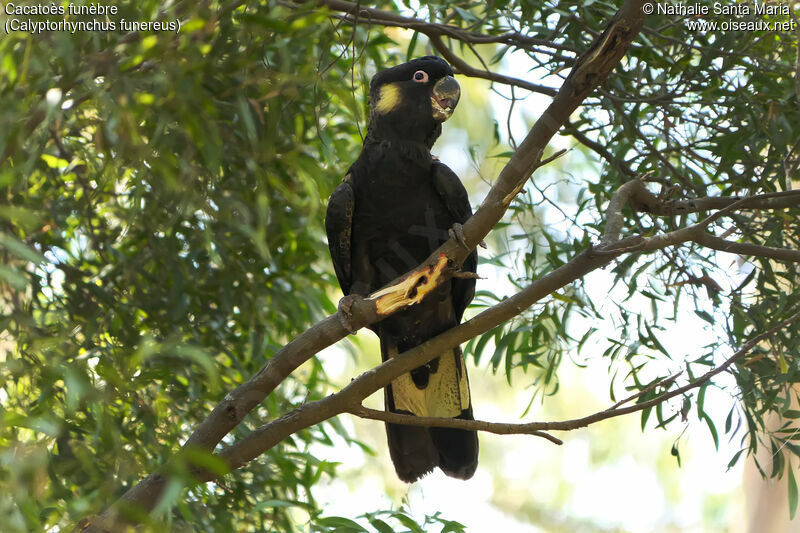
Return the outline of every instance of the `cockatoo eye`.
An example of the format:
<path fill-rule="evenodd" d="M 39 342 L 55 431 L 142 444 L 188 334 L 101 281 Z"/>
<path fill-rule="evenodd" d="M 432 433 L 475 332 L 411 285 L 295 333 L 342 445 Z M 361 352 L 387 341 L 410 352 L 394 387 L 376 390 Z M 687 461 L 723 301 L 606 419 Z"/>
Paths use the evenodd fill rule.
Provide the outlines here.
<path fill-rule="evenodd" d="M 413 81 L 414 81 L 418 83 L 423 83 L 427 82 L 429 78 L 428 75 L 425 71 L 419 70 L 414 73 L 413 77 Z"/>

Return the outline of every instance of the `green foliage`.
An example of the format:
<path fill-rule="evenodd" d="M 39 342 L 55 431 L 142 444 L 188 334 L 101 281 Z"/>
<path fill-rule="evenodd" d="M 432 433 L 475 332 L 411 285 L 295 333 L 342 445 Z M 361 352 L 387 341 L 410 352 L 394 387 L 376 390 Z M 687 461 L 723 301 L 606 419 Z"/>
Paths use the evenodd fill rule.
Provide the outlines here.
<path fill-rule="evenodd" d="M 427 51 L 424 36 L 415 32 L 407 45 L 396 45 L 379 24 L 344 22 L 325 10 L 276 2 L 118 2 L 120 16 L 130 20 L 181 19 L 181 32 L 11 33 L 0 40 L 0 501 L 8 530 L 61 529 L 103 509 L 129 486 L 164 463 L 225 393 L 255 373 L 276 349 L 335 308 L 322 222 L 326 199 L 358 151 L 365 124 L 365 85 L 374 69 Z M 546 173 L 517 198 L 498 231 L 495 256 L 484 252 L 481 265 L 504 269 L 509 291 L 480 285 L 475 307 L 488 306 L 565 263 L 600 235 L 609 196 L 634 173 L 644 174 L 668 197 L 746 194 L 786 190 L 797 158 L 800 112 L 792 71 L 796 36 L 775 33 L 695 32 L 666 18 L 652 17 L 625 61 L 586 103 L 567 130 L 583 132 L 609 152 L 599 175 L 591 167 Z M 623 258 L 612 269 L 617 292 L 599 294 L 588 280 L 557 292 L 511 321 L 468 343 L 465 351 L 482 364 L 531 386 L 531 398 L 557 393 L 560 363 L 601 356 L 608 364 L 612 399 L 623 389 L 643 402 L 677 386 L 659 379 L 684 368 L 696 376 L 718 362 L 723 347 L 736 346 L 798 310 L 798 269 L 753 259 L 750 273 L 730 272 L 716 252 L 685 246 L 670 253 Z M 153 523 L 168 522 L 173 529 L 390 531 L 463 530 L 460 525 L 435 515 L 418 524 L 402 511 L 370 511 L 357 520 L 321 516 L 312 487 L 337 473 L 335 466 L 310 450 L 348 433 L 334 420 L 299 433 L 217 484 L 186 489 L 180 480 L 170 485 Z M 490 69 L 507 70 L 512 57 L 524 56 L 531 69 L 524 78 L 553 86 L 616 11 L 614 3 L 569 1 L 555 4 L 521 1 L 420 3 L 418 16 L 495 36 L 512 31 L 550 41 L 557 46 L 496 44 L 480 47 Z M 743 439 L 731 465 L 763 444 L 775 452 L 771 477 L 786 475 L 793 510 L 798 500 L 791 455 L 800 455 L 797 403 L 790 388 L 800 380 L 796 323 L 736 367 L 724 434 Z M 746 211 L 714 223 L 712 232 L 744 242 L 800 250 L 796 209 L 779 213 Z M 316 359 L 293 375 L 234 431 L 233 439 L 266 419 L 326 394 L 330 383 Z M 711 383 L 684 397 L 678 410 L 659 407 L 642 412 L 641 426 L 683 424 L 692 412 L 707 425 L 715 444 L 723 434 L 703 407 Z M 686 356 L 668 351 L 664 340 L 685 308 L 719 334 L 717 342 Z M 623 234 L 654 234 L 694 223 L 706 214 L 658 218 L 629 212 Z M 555 197 L 570 199 L 554 204 L 564 219 L 556 225 L 545 221 Z M 613 319 L 614 334 L 601 340 L 600 323 Z M 409 6 L 382 1 L 381 8 L 411 14 Z M 470 58 L 470 49 L 456 41 L 446 41 L 457 54 Z M 212 456 L 193 457 L 192 462 L 220 469 Z M 778 430 L 765 423 L 771 413 L 784 418 Z M 174 480 L 188 476 L 178 460 Z"/>

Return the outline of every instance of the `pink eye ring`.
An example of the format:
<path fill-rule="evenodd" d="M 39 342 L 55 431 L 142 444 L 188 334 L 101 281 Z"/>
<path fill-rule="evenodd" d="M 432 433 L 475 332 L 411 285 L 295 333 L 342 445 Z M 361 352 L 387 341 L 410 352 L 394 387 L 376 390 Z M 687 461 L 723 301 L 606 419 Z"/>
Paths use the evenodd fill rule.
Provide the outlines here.
<path fill-rule="evenodd" d="M 419 70 L 414 73 L 414 74 L 412 78 L 414 82 L 421 83 L 426 83 L 429 79 L 428 75 L 425 71 Z"/>

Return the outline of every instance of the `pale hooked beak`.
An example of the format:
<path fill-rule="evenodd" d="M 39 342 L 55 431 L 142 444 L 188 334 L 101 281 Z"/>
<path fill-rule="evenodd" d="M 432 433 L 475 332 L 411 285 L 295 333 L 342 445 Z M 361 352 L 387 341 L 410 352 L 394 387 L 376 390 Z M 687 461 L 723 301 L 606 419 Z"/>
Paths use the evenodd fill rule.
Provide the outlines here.
<path fill-rule="evenodd" d="M 460 97 L 460 87 L 456 80 L 451 76 L 447 76 L 437 81 L 433 88 L 431 95 L 431 101 L 433 118 L 437 121 L 443 122 L 450 118 L 457 104 Z"/>

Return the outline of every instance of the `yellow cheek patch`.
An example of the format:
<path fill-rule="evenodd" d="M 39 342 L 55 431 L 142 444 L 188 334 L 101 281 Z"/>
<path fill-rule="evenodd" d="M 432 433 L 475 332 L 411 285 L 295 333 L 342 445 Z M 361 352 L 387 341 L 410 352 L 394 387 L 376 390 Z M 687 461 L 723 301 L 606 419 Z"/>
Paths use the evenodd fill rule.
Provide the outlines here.
<path fill-rule="evenodd" d="M 387 84 L 380 87 L 378 99 L 375 105 L 375 111 L 380 114 L 385 114 L 390 112 L 397 108 L 402 101 L 402 94 L 400 88 L 395 84 Z"/>

